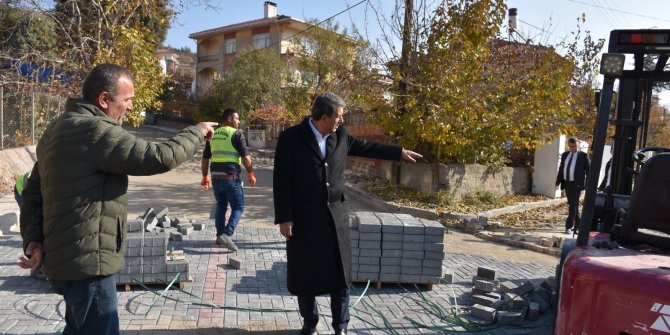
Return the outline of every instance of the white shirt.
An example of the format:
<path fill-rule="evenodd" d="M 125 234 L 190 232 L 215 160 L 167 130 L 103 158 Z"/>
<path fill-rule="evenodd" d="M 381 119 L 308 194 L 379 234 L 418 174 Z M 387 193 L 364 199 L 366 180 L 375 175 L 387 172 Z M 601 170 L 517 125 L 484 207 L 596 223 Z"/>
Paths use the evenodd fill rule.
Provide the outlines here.
<path fill-rule="evenodd" d="M 332 134 L 328 134 L 324 136 L 317 130 L 313 123 L 313 120 L 310 116 L 309 123 L 310 127 L 315 137 L 323 158 L 327 157 L 326 156 L 326 142 L 327 138 Z"/>
<path fill-rule="evenodd" d="M 577 158 L 578 152 L 573 153 L 571 151 L 566 158 L 566 162 L 564 168 L 564 179 L 567 181 L 574 181 L 574 175 Z"/>

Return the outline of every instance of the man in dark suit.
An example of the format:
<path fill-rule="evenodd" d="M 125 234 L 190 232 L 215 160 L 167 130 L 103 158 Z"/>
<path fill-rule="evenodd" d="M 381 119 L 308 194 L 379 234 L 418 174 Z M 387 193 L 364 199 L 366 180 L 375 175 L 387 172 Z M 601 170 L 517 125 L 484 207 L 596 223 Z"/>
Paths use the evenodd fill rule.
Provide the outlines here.
<path fill-rule="evenodd" d="M 274 165 L 273 188 L 275 215 L 275 224 L 279 224 L 281 233 L 287 240 L 288 291 L 298 297 L 299 311 L 305 322 L 299 334 L 314 334 L 319 319 L 315 296 L 329 294 L 331 298 L 332 325 L 336 334 L 345 334 L 349 319 L 349 288 L 351 284 L 351 250 L 350 231 L 347 205 L 344 197 L 346 160 L 348 155 L 390 160 L 404 159 L 413 162 L 422 155 L 397 146 L 368 142 L 348 135 L 342 124 L 345 102 L 333 93 L 321 93 L 314 100 L 310 117 L 305 118 L 303 122 L 282 132 L 277 143 Z"/>
<path fill-rule="evenodd" d="M 587 154 L 578 150 L 577 140 L 571 137 L 568 141 L 569 150 L 563 153 L 561 157 L 561 161 L 556 181 L 556 187 L 565 190 L 569 208 L 569 212 L 565 224 L 566 229 L 564 233 L 568 234 L 571 227 L 575 233 L 580 225 L 579 206 L 579 201 L 580 193 L 584 188 L 586 176 L 588 175 L 589 167 L 590 163 Z"/>

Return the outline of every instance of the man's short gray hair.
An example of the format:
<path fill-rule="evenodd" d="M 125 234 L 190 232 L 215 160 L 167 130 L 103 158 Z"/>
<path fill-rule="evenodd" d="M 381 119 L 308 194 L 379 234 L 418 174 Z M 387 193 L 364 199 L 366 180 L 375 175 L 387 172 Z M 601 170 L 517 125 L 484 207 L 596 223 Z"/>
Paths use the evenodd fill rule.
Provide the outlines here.
<path fill-rule="evenodd" d="M 311 115 L 314 120 L 319 120 L 323 115 L 332 116 L 338 107 L 346 108 L 346 104 L 342 98 L 335 94 L 330 92 L 326 92 L 318 95 L 314 99 L 311 111 Z"/>

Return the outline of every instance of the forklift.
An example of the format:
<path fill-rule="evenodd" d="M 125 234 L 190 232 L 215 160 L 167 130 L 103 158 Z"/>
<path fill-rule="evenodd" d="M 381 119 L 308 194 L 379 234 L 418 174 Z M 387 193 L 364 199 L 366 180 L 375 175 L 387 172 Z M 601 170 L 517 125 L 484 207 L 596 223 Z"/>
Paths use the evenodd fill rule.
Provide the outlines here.
<path fill-rule="evenodd" d="M 670 30 L 646 30 L 615 30 L 610 33 L 608 51 L 602 56 L 600 73 L 604 76 L 592 148 L 591 167 L 601 167 L 609 124 L 613 126 L 610 184 L 605 192 L 598 192 L 599 168 L 590 168 L 586 183 L 583 209 L 577 239 L 566 239 L 557 271 L 557 304 L 555 312 L 555 334 L 611 334 L 622 335 L 645 334 L 670 334 L 670 148 L 646 147 L 654 89 L 658 83 L 670 82 Z M 615 83 L 619 83 L 615 112 L 610 113 Z M 624 69 L 627 55 L 632 55 L 633 69 Z"/>

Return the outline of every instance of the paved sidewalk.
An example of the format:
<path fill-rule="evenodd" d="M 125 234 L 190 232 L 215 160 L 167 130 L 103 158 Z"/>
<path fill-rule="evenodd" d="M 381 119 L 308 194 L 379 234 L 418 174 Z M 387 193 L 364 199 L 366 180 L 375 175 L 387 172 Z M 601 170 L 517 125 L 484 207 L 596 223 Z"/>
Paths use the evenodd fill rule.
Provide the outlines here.
<path fill-rule="evenodd" d="M 185 284 L 184 292 L 172 290 L 167 293 L 170 298 L 183 300 L 179 302 L 164 298 L 138 287 L 132 292 L 119 291 L 119 311 L 124 334 L 276 334 L 290 334 L 302 325 L 297 309 L 297 300 L 286 291 L 286 265 L 285 242 L 276 228 L 240 227 L 234 238 L 240 251 L 230 254 L 223 248 L 213 244 L 213 228 L 210 224 L 207 231 L 197 231 L 181 242 L 170 241 L 169 247 L 183 249 L 190 264 L 190 272 L 193 282 Z M 439 311 L 430 307 L 429 300 L 447 314 L 458 304 L 461 308 L 470 304 L 470 281 L 479 265 L 496 268 L 501 280 L 514 280 L 529 279 L 538 283 L 555 272 L 553 266 L 518 262 L 473 255 L 449 253 L 443 263 L 454 275 L 454 284 L 433 285 L 433 291 L 420 291 L 410 286 L 385 285 L 380 289 L 370 288 L 352 312 L 350 328 L 352 334 L 436 334 L 440 332 L 415 327 L 410 319 L 441 329 L 467 331 L 449 320 L 440 320 Z M 0 312 L 0 332 L 4 334 L 52 334 L 63 327 L 64 305 L 60 296 L 52 293 L 47 282 L 28 277 L 27 272 L 16 266 L 16 260 L 22 250 L 19 236 L 7 236 L 0 239 L 0 299 L 3 303 Z M 524 325 L 531 328 L 506 327 L 491 329 L 492 334 L 551 334 L 551 313 L 545 313 L 538 322 L 527 321 Z M 318 326 L 318 334 L 332 333 L 330 316 L 324 316 Z M 320 296 L 317 300 L 321 314 L 330 315 L 328 299 Z M 229 257 L 235 257 L 242 261 L 242 269 L 236 270 L 227 265 Z M 193 305 L 188 302 L 214 303 L 227 309 L 210 308 Z M 358 284 L 353 290 L 352 303 L 356 301 L 364 287 Z M 256 309 L 286 309 L 292 312 L 261 312 Z M 151 287 L 155 290 L 162 291 L 162 287 Z"/>

